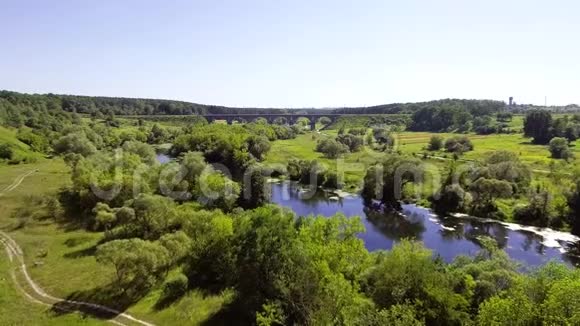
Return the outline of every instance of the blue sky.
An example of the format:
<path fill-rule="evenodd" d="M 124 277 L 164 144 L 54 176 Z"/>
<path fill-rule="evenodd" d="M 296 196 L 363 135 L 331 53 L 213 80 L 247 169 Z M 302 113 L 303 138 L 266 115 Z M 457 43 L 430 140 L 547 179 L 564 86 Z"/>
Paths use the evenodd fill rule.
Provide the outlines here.
<path fill-rule="evenodd" d="M 96 1 L 54 1 L 0 0 L 0 29 L 2 33 L 0 52 L 0 89 L 39 93 L 47 92 L 73 94 L 176 99 L 201 103 L 238 106 L 291 107 L 328 107 L 369 105 L 397 102 L 410 102 L 452 97 L 506 100 L 513 95 L 517 102 L 543 104 L 546 95 L 549 104 L 560 105 L 580 102 L 580 1 L 477 1 L 337 1 L 143 1 L 102 0 Z"/>

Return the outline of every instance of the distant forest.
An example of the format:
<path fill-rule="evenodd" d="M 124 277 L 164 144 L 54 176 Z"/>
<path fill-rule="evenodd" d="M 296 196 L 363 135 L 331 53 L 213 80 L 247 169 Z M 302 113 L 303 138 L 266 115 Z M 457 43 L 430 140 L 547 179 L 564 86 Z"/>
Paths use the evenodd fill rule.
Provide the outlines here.
<path fill-rule="evenodd" d="M 416 123 L 410 127 L 414 130 L 443 130 L 453 125 L 445 120 L 453 120 L 455 125 L 464 123 L 478 117 L 492 116 L 505 111 L 513 113 L 524 113 L 531 110 L 536 110 L 540 107 L 529 105 L 517 105 L 509 108 L 505 102 L 492 100 L 446 99 L 412 103 L 395 103 L 364 107 L 324 108 L 268 108 L 246 107 L 230 107 L 169 100 L 111 97 L 44 94 L 29 94 L 0 90 L 0 101 L 16 106 L 25 107 L 36 107 L 40 106 L 50 109 L 60 108 L 67 112 L 74 112 L 93 115 L 192 115 L 215 114 L 236 114 L 240 113 L 251 114 L 285 113 L 316 114 L 335 113 L 358 114 L 404 114 L 415 115 Z M 562 107 L 549 107 L 548 110 L 554 112 L 578 112 L 580 108 L 576 104 Z M 431 124 L 430 120 L 436 120 L 432 126 L 424 126 L 420 123 Z"/>
<path fill-rule="evenodd" d="M 243 107 L 231 107 L 201 104 L 180 101 L 151 99 L 104 97 L 47 94 L 43 95 L 36 94 L 32 95 L 8 91 L 0 91 L 0 97 L 15 105 L 37 103 L 41 102 L 52 103 L 51 106 L 60 106 L 64 111 L 91 114 L 99 112 L 103 114 L 128 115 L 174 115 L 242 113 L 278 113 L 282 112 L 321 113 L 377 114 L 410 114 L 423 109 L 437 109 L 443 107 L 447 107 L 464 110 L 475 116 L 494 114 L 507 106 L 503 101 L 481 100 L 448 99 L 414 103 L 400 103 L 388 104 L 366 107 L 355 107 L 328 109 L 302 108 L 265 108 Z"/>

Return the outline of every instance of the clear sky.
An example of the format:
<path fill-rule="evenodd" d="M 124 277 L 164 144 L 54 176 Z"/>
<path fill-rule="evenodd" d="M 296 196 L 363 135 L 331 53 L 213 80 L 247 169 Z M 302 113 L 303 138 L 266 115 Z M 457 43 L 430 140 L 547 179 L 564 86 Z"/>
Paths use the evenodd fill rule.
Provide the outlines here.
<path fill-rule="evenodd" d="M 202 103 L 235 106 L 290 107 L 328 107 L 370 105 L 397 102 L 409 102 L 445 98 L 480 98 L 505 100 L 512 95 L 518 103 L 544 104 L 544 96 L 548 97 L 548 104 L 561 105 L 580 102 L 580 1 L 439 0 L 369 1 L 235 0 L 179 1 L 110 0 L 87 1 L 73 0 L 51 1 L 0 0 L 0 89 L 29 92 L 177 99 Z"/>

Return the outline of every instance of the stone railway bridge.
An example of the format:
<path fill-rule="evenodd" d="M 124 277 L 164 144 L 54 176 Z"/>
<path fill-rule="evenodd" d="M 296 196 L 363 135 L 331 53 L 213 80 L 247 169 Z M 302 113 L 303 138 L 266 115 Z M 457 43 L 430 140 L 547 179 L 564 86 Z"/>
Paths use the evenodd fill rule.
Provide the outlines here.
<path fill-rule="evenodd" d="M 279 113 L 281 114 L 269 113 L 260 114 L 209 114 L 201 115 L 210 123 L 217 120 L 225 120 L 228 124 L 232 124 L 234 121 L 245 122 L 253 121 L 259 118 L 265 118 L 269 123 L 273 123 L 275 119 L 280 118 L 286 119 L 286 122 L 293 125 L 299 118 L 304 117 L 309 119 L 311 130 L 315 130 L 316 121 L 323 117 L 327 117 L 334 123 L 339 117 L 346 116 L 372 116 L 372 114 L 335 114 L 331 113 L 325 114 L 297 114 Z"/>

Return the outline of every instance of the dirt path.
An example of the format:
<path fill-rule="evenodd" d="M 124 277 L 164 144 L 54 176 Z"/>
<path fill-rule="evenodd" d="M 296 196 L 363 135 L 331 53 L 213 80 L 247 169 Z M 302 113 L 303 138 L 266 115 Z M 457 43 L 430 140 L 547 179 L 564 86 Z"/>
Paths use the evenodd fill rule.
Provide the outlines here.
<path fill-rule="evenodd" d="M 4 246 L 9 260 L 13 266 L 11 274 L 16 287 L 24 296 L 32 302 L 43 305 L 66 311 L 75 311 L 78 309 L 67 309 L 59 306 L 64 303 L 72 307 L 89 308 L 102 313 L 115 315 L 115 317 L 106 321 L 118 325 L 133 325 L 154 326 L 154 325 L 117 310 L 101 305 L 85 302 L 62 299 L 48 294 L 39 286 L 33 281 L 28 272 L 24 259 L 24 254 L 21 248 L 12 237 L 0 230 L 0 241 Z M 13 183 L 5 188 L 0 194 L 0 197 L 5 193 L 13 190 L 19 186 L 25 178 L 35 172 L 34 170 L 17 177 Z M 27 284 L 22 285 L 17 276 L 18 272 Z M 27 287 L 33 291 L 26 291 Z"/>
<path fill-rule="evenodd" d="M 1 197 L 6 193 L 11 191 L 18 187 L 23 181 L 25 178 L 36 172 L 36 170 L 32 170 L 19 176 L 9 185 L 3 189 L 0 193 L 0 197 Z"/>

